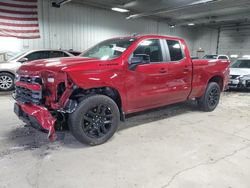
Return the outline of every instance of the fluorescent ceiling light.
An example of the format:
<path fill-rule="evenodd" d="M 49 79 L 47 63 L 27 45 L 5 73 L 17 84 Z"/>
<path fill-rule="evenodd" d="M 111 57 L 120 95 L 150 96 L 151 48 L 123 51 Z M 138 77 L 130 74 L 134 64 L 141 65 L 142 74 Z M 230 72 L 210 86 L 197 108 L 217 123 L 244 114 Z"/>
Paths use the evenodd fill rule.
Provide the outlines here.
<path fill-rule="evenodd" d="M 194 26 L 196 24 L 192 23 L 189 23 L 188 26 Z"/>
<path fill-rule="evenodd" d="M 147 40 L 140 43 L 142 44 L 139 45 L 144 46 L 148 46 L 153 42 L 151 41 Z"/>
<path fill-rule="evenodd" d="M 243 55 L 243 58 L 250 58 L 250 55 Z"/>
<path fill-rule="evenodd" d="M 129 10 L 115 7 L 111 8 L 111 10 L 124 13 L 127 12 L 129 12 Z"/>
<path fill-rule="evenodd" d="M 238 55 L 236 54 L 234 54 L 229 56 L 232 58 L 238 58 Z"/>
<path fill-rule="evenodd" d="M 196 5 L 206 3 L 208 3 L 213 2 L 218 0 L 199 0 L 197 1 L 196 1 L 190 4 L 191 5 Z"/>

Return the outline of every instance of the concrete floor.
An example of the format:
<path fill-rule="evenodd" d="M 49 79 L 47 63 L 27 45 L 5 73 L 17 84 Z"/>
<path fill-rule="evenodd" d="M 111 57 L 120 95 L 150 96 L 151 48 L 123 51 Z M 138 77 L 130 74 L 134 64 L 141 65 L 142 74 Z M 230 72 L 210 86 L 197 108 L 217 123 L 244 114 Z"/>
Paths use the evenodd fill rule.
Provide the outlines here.
<path fill-rule="evenodd" d="M 92 147 L 88 147 L 77 142 L 69 133 L 65 133 L 65 137 L 53 143 L 49 143 L 44 134 L 25 126 L 22 122 L 17 119 L 13 112 L 13 101 L 10 96 L 0 96 L 0 187 L 17 188 L 42 187 L 61 188 L 132 188 L 136 187 L 143 188 L 208 188 L 250 188 L 250 93 L 241 93 L 232 92 L 223 94 L 221 102 L 217 109 L 211 113 L 199 112 L 191 102 L 184 103 L 129 117 L 126 122 L 121 124 L 121 128 L 110 141 L 103 145 Z"/>

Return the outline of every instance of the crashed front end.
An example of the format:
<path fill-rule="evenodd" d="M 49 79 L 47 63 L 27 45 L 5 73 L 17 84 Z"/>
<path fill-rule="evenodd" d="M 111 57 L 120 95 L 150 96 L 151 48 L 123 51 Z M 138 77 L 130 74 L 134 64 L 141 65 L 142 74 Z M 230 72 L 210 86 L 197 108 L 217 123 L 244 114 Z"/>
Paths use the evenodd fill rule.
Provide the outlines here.
<path fill-rule="evenodd" d="M 231 89 L 250 89 L 250 75 L 243 75 L 245 76 L 237 75 L 230 75 L 230 78 L 228 86 Z"/>
<path fill-rule="evenodd" d="M 16 88 L 15 92 L 13 96 L 16 101 L 14 107 L 14 111 L 18 117 L 22 120 L 27 124 L 43 132 L 48 133 L 48 138 L 52 141 L 56 140 L 55 126 L 58 119 L 64 119 L 62 118 L 58 118 L 58 114 L 72 110 L 67 108 L 72 108 L 72 105 L 67 104 L 70 102 L 69 98 L 72 93 L 73 89 L 73 84 L 66 73 L 62 72 L 45 71 L 39 72 L 29 72 L 21 70 L 17 72 L 16 83 L 15 81 Z"/>

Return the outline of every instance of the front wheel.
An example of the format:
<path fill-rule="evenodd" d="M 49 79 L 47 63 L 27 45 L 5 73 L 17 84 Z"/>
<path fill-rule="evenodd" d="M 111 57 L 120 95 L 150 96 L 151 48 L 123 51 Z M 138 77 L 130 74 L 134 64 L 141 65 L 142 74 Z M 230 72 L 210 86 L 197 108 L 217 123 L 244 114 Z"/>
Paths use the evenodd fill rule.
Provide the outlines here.
<path fill-rule="evenodd" d="M 198 104 L 202 111 L 210 112 L 214 110 L 217 106 L 219 102 L 221 90 L 220 91 L 220 86 L 215 82 L 210 82 L 208 85 L 206 90 L 203 96 L 202 97 L 197 99 Z"/>
<path fill-rule="evenodd" d="M 82 143 L 90 145 L 98 145 L 103 143 L 110 139 L 117 130 L 120 119 L 120 115 L 118 107 L 116 103 L 110 98 L 106 96 L 102 95 L 94 95 L 86 98 L 80 103 L 75 112 L 71 113 L 69 117 L 69 127 L 73 135 L 76 139 Z"/>

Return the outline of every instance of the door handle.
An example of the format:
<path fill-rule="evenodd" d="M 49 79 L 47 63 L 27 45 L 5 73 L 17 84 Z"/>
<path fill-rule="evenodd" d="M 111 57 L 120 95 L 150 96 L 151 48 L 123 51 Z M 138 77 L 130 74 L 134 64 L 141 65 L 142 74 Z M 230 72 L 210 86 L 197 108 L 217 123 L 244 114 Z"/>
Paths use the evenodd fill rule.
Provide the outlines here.
<path fill-rule="evenodd" d="M 164 68 L 162 68 L 158 71 L 161 73 L 166 73 L 168 71 Z"/>
<path fill-rule="evenodd" d="M 184 73 L 188 73 L 191 69 L 187 66 L 185 66 L 183 70 Z"/>

